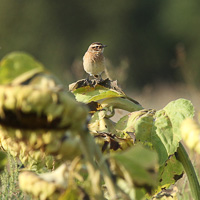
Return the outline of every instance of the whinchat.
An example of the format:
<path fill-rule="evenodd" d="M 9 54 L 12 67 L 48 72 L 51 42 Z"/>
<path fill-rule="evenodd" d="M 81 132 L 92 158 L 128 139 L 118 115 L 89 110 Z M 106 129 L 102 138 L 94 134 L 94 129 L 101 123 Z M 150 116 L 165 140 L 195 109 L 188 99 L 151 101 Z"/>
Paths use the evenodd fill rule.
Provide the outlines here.
<path fill-rule="evenodd" d="M 104 49 L 106 46 L 99 42 L 95 42 L 90 45 L 83 58 L 83 65 L 84 69 L 89 75 L 90 76 L 94 76 L 96 78 L 101 77 L 102 72 L 104 72 L 105 68 L 105 58 L 103 54 Z"/>

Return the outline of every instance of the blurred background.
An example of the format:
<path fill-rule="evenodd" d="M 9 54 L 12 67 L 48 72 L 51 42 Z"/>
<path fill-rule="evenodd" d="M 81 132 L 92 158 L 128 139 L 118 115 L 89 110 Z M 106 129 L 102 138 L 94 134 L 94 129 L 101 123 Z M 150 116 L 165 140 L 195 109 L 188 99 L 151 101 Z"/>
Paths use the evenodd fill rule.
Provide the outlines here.
<path fill-rule="evenodd" d="M 29 1 L 21 0 L 1 0 L 0 13 L 0 58 L 12 51 L 25 51 L 31 54 L 47 68 L 58 76 L 62 81 L 66 85 L 79 79 L 87 77 L 82 67 L 82 58 L 89 45 L 93 42 L 101 42 L 108 45 L 104 53 L 107 59 L 107 65 L 109 74 L 112 79 L 117 79 L 124 90 L 139 101 L 146 107 L 161 108 L 170 101 L 177 98 L 182 97 L 191 99 L 194 103 L 198 102 L 199 91 L 200 65 L 200 4 L 199 0 L 170 0 L 166 1 L 154 0 L 128 0 L 124 1 L 118 0 L 101 0 L 97 1 L 85 0 L 52 1 L 40 0 Z"/>

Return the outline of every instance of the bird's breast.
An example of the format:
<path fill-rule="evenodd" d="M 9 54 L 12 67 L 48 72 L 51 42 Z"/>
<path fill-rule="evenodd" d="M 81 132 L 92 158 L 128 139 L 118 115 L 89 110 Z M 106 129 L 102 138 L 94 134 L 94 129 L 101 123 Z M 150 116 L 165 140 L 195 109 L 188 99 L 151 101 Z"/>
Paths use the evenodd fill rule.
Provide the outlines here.
<path fill-rule="evenodd" d="M 103 55 L 104 54 L 93 54 L 86 52 L 86 53 L 83 58 L 83 62 L 84 70 L 88 73 L 92 75 L 98 75 L 102 73 L 105 69 L 105 59 Z"/>

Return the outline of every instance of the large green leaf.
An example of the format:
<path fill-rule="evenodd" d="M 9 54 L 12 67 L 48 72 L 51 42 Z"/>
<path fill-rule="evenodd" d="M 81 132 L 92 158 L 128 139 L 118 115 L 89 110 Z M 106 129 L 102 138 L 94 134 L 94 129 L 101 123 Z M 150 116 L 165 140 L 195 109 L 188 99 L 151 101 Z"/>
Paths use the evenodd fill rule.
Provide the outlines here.
<path fill-rule="evenodd" d="M 39 71 L 43 71 L 43 65 L 37 61 L 30 55 L 26 53 L 20 52 L 14 52 L 7 55 L 1 60 L 0 65 L 0 84 L 6 84 L 12 82 L 15 78 L 24 73 L 34 69 Z"/>
<path fill-rule="evenodd" d="M 169 103 L 168 105 L 161 110 L 156 112 L 154 125 L 152 133 L 152 142 L 159 155 L 160 160 L 160 164 L 163 164 L 169 155 L 171 155 L 175 153 L 181 139 L 180 125 L 184 119 L 189 117 L 189 118 L 193 117 L 194 113 L 194 108 L 192 104 L 189 100 L 183 99 L 179 99 Z"/>
<path fill-rule="evenodd" d="M 116 126 L 117 131 L 124 134 L 126 138 L 131 134 L 135 136 L 137 142 L 141 142 L 144 144 L 152 145 L 152 148 L 156 150 L 158 155 L 160 168 L 159 171 L 159 183 L 157 189 L 153 192 L 157 193 L 160 192 L 162 188 L 166 188 L 175 183 L 182 176 L 183 170 L 182 164 L 177 160 L 174 154 L 177 150 L 180 140 L 181 140 L 180 127 L 181 122 L 186 118 L 191 118 L 194 114 L 194 109 L 190 101 L 184 99 L 180 99 L 171 102 L 161 110 L 155 112 L 155 110 L 142 110 L 130 113 L 119 120 Z"/>
<path fill-rule="evenodd" d="M 194 109 L 190 101 L 183 99 L 179 99 L 171 102 L 161 110 L 155 112 L 154 110 L 142 110 L 135 112 L 131 113 L 119 120 L 116 125 L 116 129 L 120 132 L 126 135 L 131 133 L 135 135 L 136 141 L 140 141 L 144 143 L 152 143 L 153 147 L 157 152 L 159 156 L 159 162 L 161 166 L 168 158 L 168 156 L 172 155 L 176 150 L 181 139 L 180 129 L 180 125 L 183 120 L 188 117 L 192 117 L 194 113 Z"/>

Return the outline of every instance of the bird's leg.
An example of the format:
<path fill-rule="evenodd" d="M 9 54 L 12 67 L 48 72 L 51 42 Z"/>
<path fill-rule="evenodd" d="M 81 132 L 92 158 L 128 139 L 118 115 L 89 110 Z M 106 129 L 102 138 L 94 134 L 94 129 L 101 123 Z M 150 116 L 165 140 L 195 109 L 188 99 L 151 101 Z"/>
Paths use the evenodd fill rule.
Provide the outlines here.
<path fill-rule="evenodd" d="M 90 80 L 90 75 L 89 73 L 86 79 L 87 82 L 91 81 Z"/>
<path fill-rule="evenodd" d="M 103 80 L 100 74 L 98 75 L 93 75 L 95 79 L 96 83 L 99 83 Z"/>

